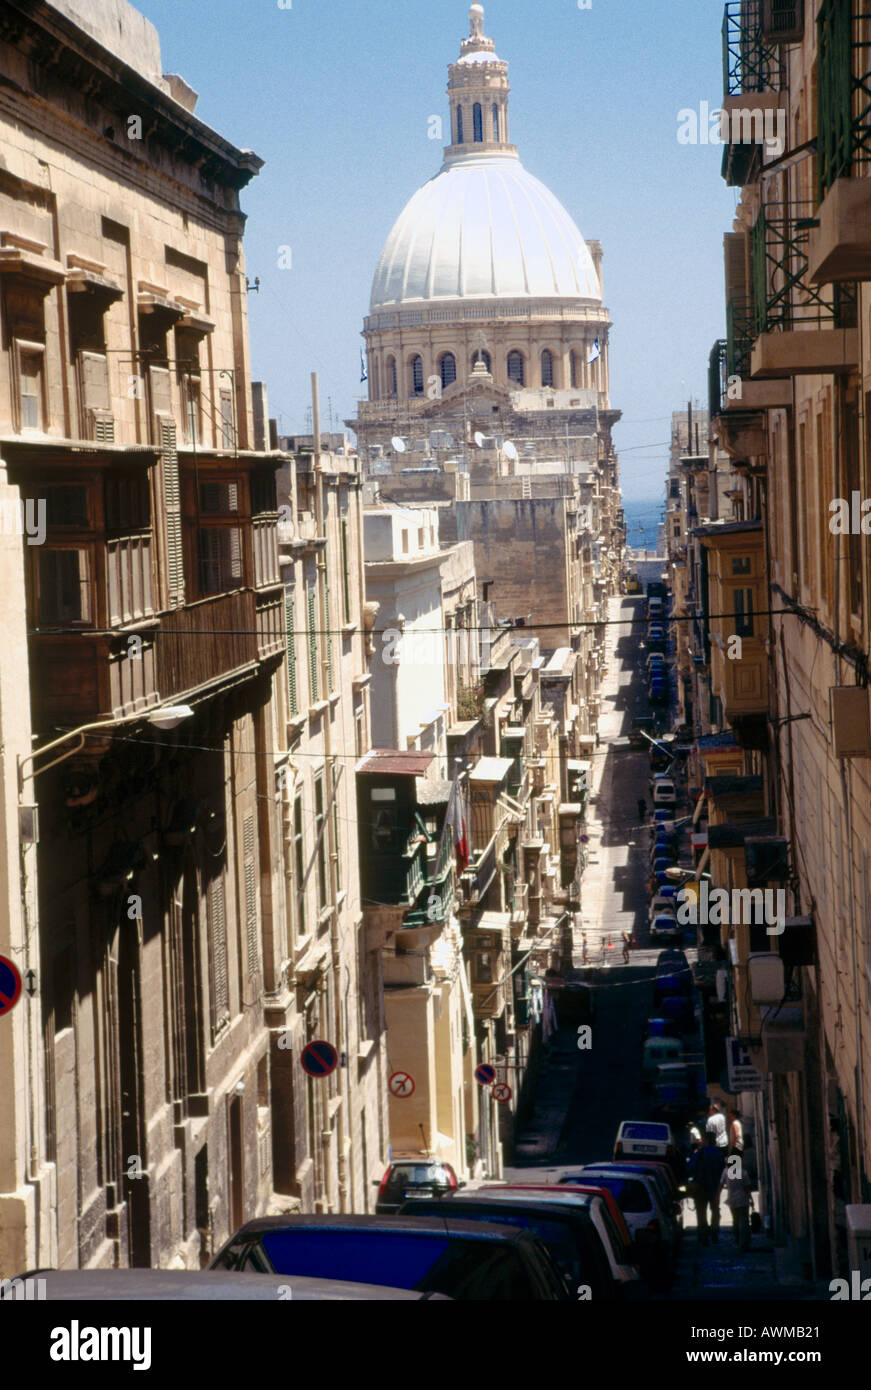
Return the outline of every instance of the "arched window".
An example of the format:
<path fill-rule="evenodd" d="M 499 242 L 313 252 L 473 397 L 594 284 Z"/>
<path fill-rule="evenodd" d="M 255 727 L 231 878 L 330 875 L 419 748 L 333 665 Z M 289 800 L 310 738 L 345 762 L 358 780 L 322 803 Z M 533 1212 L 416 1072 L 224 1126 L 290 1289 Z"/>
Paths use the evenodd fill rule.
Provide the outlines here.
<path fill-rule="evenodd" d="M 545 349 L 541 355 L 541 381 L 543 387 L 552 387 L 554 384 L 554 364 L 553 355 L 549 350 Z"/>
<path fill-rule="evenodd" d="M 498 105 L 494 103 L 492 107 L 493 137 L 494 141 L 500 141 L 499 116 L 499 110 Z"/>
<path fill-rule="evenodd" d="M 507 363 L 507 373 L 510 380 L 521 386 L 525 385 L 524 357 L 518 350 L 513 350 L 508 354 Z"/>
<path fill-rule="evenodd" d="M 442 388 L 444 389 L 455 382 L 457 378 L 456 358 L 452 352 L 446 352 L 439 358 L 439 368 Z"/>
<path fill-rule="evenodd" d="M 423 367 L 423 362 L 420 355 L 415 355 L 411 360 L 410 366 L 411 388 L 410 395 L 423 395 L 424 388 Z"/>
<path fill-rule="evenodd" d="M 386 362 L 386 395 L 394 397 L 397 395 L 397 370 L 395 357 L 389 356 Z"/>
<path fill-rule="evenodd" d="M 457 107 L 457 144 L 464 144 L 464 135 L 463 112 L 461 107 Z"/>
<path fill-rule="evenodd" d="M 482 361 L 488 373 L 492 373 L 492 361 L 490 353 L 486 350 L 480 348 L 474 355 L 472 363 L 473 368 L 480 361 Z"/>
<path fill-rule="evenodd" d="M 475 103 L 473 109 L 474 142 L 479 143 L 483 142 L 483 121 L 482 108 L 480 103 Z"/>
<path fill-rule="evenodd" d="M 581 384 L 580 365 L 579 354 L 574 350 L 572 350 L 570 359 L 571 373 L 571 387 L 575 389 L 579 388 Z"/>

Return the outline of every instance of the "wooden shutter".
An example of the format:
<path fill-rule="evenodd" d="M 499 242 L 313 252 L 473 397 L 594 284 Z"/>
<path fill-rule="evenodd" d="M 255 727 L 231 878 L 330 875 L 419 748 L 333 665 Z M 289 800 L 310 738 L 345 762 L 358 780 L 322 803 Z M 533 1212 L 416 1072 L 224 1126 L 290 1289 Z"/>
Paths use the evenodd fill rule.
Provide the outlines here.
<path fill-rule="evenodd" d="M 211 1019 L 213 1034 L 224 1020 L 229 1018 L 230 1009 L 224 884 L 222 876 L 212 881 L 209 888 L 208 911 L 211 976 Z"/>
<path fill-rule="evenodd" d="M 749 301 L 751 294 L 747 265 L 747 238 L 744 232 L 724 234 L 725 293 L 726 303 Z"/>
<path fill-rule="evenodd" d="M 326 611 L 326 624 L 327 630 L 325 635 L 326 647 L 327 682 L 327 689 L 324 693 L 326 698 L 333 692 L 334 686 L 332 616 L 330 588 L 326 574 L 324 580 L 326 601 L 325 605 Z"/>
<path fill-rule="evenodd" d="M 182 606 L 185 599 L 182 531 L 176 425 L 172 419 L 162 419 L 160 427 L 160 441 L 162 453 L 163 483 L 163 496 L 165 515 L 168 595 L 170 608 Z"/>
<path fill-rule="evenodd" d="M 312 704 L 317 704 L 319 697 L 318 648 L 316 621 L 316 595 L 315 584 L 310 584 L 307 589 L 307 610 L 309 661 L 310 691 Z"/>
<path fill-rule="evenodd" d="M 255 818 L 252 812 L 244 818 L 243 829 L 244 887 L 248 976 L 257 976 L 259 969 L 257 902 L 257 889 L 256 876 L 257 870 L 255 850 Z"/>
<path fill-rule="evenodd" d="M 344 618 L 345 623 L 351 622 L 350 584 L 349 579 L 349 530 L 347 517 L 343 516 L 341 520 L 341 549 L 342 561 Z"/>
<path fill-rule="evenodd" d="M 299 712 L 299 702 L 297 680 L 295 617 L 295 610 L 294 599 L 290 589 L 285 588 L 285 614 L 287 657 L 287 683 L 289 707 L 289 713 L 296 716 Z"/>

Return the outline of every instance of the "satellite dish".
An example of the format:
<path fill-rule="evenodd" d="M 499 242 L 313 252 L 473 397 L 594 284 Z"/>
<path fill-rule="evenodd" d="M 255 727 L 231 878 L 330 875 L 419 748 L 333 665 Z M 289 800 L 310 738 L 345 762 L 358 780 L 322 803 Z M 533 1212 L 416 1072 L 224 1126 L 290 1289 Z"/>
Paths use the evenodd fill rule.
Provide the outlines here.
<path fill-rule="evenodd" d="M 518 455 L 517 449 L 514 443 L 509 440 L 504 443 L 503 448 L 503 452 L 508 459 L 513 461 L 517 459 Z"/>
<path fill-rule="evenodd" d="M 484 441 L 484 434 L 480 431 L 476 431 L 474 434 L 474 441 L 478 448 L 482 448 Z"/>
<path fill-rule="evenodd" d="M 406 444 L 403 438 L 395 436 L 390 440 L 395 451 L 401 454 L 406 451 Z"/>

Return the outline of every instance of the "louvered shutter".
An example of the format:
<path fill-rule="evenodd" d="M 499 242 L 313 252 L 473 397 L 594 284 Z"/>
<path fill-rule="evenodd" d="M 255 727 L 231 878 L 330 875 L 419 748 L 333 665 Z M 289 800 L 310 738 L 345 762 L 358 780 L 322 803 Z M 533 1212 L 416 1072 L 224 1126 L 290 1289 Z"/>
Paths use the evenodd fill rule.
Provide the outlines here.
<path fill-rule="evenodd" d="M 94 437 L 97 442 L 108 444 L 114 444 L 115 440 L 115 434 L 114 417 L 107 414 L 96 414 L 94 418 Z"/>
<path fill-rule="evenodd" d="M 209 922 L 212 990 L 211 1011 L 213 1032 L 230 1016 L 225 903 L 223 877 L 212 881 L 209 890 Z"/>
<path fill-rule="evenodd" d="M 171 419 L 162 419 L 160 428 L 161 432 L 160 439 L 163 463 L 163 484 L 167 553 L 169 604 L 173 608 L 183 605 L 185 600 L 182 531 L 176 425 Z"/>
<path fill-rule="evenodd" d="M 317 703 L 319 698 L 318 650 L 316 623 L 316 596 L 314 584 L 307 587 L 307 610 L 309 661 L 310 691 L 312 704 Z"/>
<path fill-rule="evenodd" d="M 332 615 L 330 588 L 325 576 L 326 612 L 326 624 L 327 630 L 325 635 L 326 645 L 327 677 L 327 689 L 324 696 L 329 696 L 333 691 L 334 685 Z"/>
<path fill-rule="evenodd" d="M 747 267 L 747 238 L 744 232 L 724 234 L 725 291 L 726 303 L 746 303 L 751 297 Z"/>
<path fill-rule="evenodd" d="M 259 969 L 256 869 L 255 842 L 255 819 L 252 813 L 244 818 L 243 833 L 244 882 L 247 959 L 249 976 L 257 976 Z"/>
<path fill-rule="evenodd" d="M 349 529 L 347 517 L 342 517 L 341 524 L 341 550 L 342 556 L 343 590 L 344 620 L 346 624 L 351 621 L 350 581 L 349 570 Z"/>
<path fill-rule="evenodd" d="M 297 679 L 295 619 L 295 610 L 294 599 L 290 590 L 285 589 L 285 613 L 287 656 L 287 684 L 290 715 L 295 715 L 299 713 L 299 705 Z"/>

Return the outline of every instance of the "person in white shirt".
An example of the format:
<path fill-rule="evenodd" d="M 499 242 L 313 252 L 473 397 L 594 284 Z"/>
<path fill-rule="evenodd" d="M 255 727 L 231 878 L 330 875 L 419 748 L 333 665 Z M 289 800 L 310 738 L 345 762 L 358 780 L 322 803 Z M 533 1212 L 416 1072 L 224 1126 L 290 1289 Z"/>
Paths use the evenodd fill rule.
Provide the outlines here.
<path fill-rule="evenodd" d="M 716 1146 L 721 1149 L 726 1149 L 728 1145 L 727 1125 L 726 1120 L 717 1101 L 713 1101 L 710 1106 L 709 1115 L 706 1125 L 706 1132 L 714 1135 Z"/>

